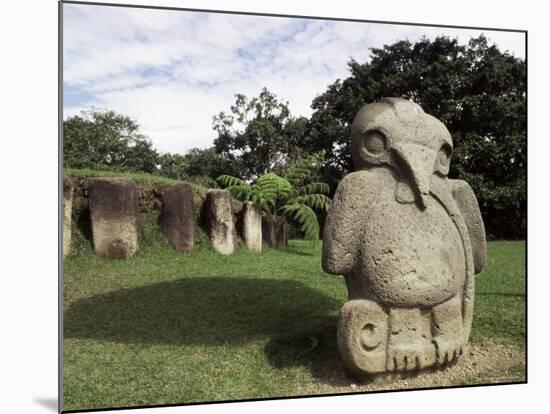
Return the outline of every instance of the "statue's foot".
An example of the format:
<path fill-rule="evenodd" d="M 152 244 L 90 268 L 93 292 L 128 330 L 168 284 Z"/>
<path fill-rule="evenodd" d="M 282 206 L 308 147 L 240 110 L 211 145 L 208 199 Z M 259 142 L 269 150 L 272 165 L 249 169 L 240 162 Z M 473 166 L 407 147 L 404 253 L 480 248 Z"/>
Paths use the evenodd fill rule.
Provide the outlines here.
<path fill-rule="evenodd" d="M 436 361 L 439 366 L 445 365 L 454 361 L 462 354 L 464 345 L 462 336 L 458 336 L 448 337 L 442 335 L 434 337 L 433 341 L 435 345 L 436 351 Z"/>
<path fill-rule="evenodd" d="M 465 337 L 463 326 L 462 311 L 462 299 L 460 295 L 456 296 L 445 302 L 436 306 L 432 310 L 432 323 L 433 341 L 436 348 L 436 363 L 441 366 L 454 361 L 462 354 L 462 349 L 468 338 Z"/>
<path fill-rule="evenodd" d="M 371 300 L 357 299 L 347 302 L 342 308 L 338 325 L 338 344 L 341 356 L 346 365 L 351 371 L 360 376 L 384 372 L 386 368 L 387 345 L 388 335 L 388 315 L 380 305 Z"/>
<path fill-rule="evenodd" d="M 435 354 L 433 345 L 427 341 L 420 341 L 417 343 L 413 343 L 389 346 L 387 359 L 386 370 L 392 372 L 415 371 L 435 365 Z"/>
<path fill-rule="evenodd" d="M 386 369 L 391 372 L 400 371 L 412 371 L 419 370 L 434 365 L 436 361 L 435 356 L 435 349 L 431 339 L 431 323 L 429 313 L 419 308 L 392 308 L 390 311 L 390 331 L 387 355 Z"/>

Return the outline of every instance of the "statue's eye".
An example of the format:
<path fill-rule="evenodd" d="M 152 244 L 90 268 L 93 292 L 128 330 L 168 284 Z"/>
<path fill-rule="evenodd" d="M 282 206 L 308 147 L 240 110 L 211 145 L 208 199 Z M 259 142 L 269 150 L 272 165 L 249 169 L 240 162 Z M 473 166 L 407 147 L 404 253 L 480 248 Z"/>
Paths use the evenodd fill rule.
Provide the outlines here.
<path fill-rule="evenodd" d="M 372 130 L 367 132 L 365 136 L 364 144 L 366 151 L 372 155 L 377 155 L 385 152 L 386 148 L 386 137 L 380 132 L 376 130 Z"/>
<path fill-rule="evenodd" d="M 446 167 L 449 163 L 451 156 L 452 151 L 451 147 L 447 144 L 444 144 L 439 151 L 438 156 L 438 158 L 439 162 L 442 167 Z"/>

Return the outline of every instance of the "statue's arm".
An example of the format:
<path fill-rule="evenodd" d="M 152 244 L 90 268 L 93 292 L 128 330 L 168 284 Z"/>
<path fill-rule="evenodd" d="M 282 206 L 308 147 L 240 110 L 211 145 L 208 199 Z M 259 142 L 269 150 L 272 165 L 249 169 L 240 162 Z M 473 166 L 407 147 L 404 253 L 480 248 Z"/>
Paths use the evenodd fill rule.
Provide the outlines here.
<path fill-rule="evenodd" d="M 468 231 L 473 253 L 475 273 L 479 273 L 483 269 L 486 259 L 486 238 L 484 225 L 476 197 L 471 187 L 466 181 L 460 180 L 449 180 L 451 184 L 453 196 L 465 220 Z"/>
<path fill-rule="evenodd" d="M 332 201 L 323 232 L 323 244 L 322 265 L 324 270 L 329 273 L 342 275 L 349 274 L 356 264 L 360 251 L 360 239 L 364 227 L 362 223 L 366 215 L 366 211 L 372 202 L 377 193 L 377 184 L 369 171 L 359 171 L 346 175 L 339 184 Z"/>

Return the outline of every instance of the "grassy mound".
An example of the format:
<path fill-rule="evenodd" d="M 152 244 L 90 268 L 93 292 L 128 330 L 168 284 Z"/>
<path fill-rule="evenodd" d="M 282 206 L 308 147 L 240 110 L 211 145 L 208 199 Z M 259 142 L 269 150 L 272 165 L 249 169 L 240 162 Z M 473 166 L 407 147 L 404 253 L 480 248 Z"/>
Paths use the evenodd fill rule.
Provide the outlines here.
<path fill-rule="evenodd" d="M 83 169 L 65 168 L 64 173 L 70 176 L 81 177 L 124 177 L 133 179 L 138 184 L 153 186 L 156 185 L 172 185 L 177 183 L 180 181 L 169 178 L 141 172 L 120 172 L 104 170 Z M 204 196 L 209 189 L 200 183 L 194 181 L 193 177 L 192 177 L 185 181 L 190 183 L 195 193 Z"/>

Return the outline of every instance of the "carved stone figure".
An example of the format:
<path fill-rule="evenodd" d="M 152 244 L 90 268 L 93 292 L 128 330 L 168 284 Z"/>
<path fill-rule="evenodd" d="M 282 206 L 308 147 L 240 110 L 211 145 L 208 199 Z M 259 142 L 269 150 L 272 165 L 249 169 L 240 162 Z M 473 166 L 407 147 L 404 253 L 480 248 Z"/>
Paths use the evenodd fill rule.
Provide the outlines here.
<path fill-rule="evenodd" d="M 343 361 L 352 372 L 361 376 L 386 372 L 418 370 L 430 366 L 447 364 L 459 356 L 468 340 L 472 322 L 474 298 L 474 274 L 479 273 L 484 265 L 486 253 L 485 230 L 475 195 L 466 181 L 447 179 L 453 146 L 451 136 L 444 125 L 413 102 L 397 98 L 386 98 L 379 102 L 363 106 L 356 116 L 352 126 L 352 156 L 356 171 L 344 177 L 337 188 L 324 230 L 323 243 L 323 267 L 326 272 L 345 276 L 350 300 L 342 307 L 338 329 L 338 345 Z"/>

